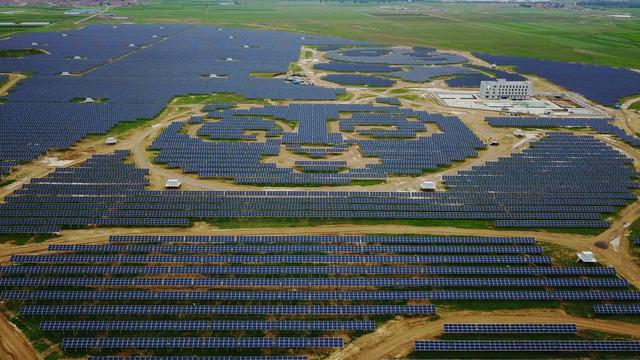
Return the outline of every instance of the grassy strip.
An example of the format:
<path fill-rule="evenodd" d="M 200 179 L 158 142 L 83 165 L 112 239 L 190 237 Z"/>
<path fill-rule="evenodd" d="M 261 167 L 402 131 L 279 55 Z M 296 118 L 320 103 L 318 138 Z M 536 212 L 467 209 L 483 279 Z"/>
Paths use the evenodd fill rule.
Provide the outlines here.
<path fill-rule="evenodd" d="M 15 182 L 17 180 L 13 179 L 8 179 L 6 180 L 0 181 L 0 188 L 4 187 Z"/>
<path fill-rule="evenodd" d="M 264 99 L 248 99 L 241 95 L 233 93 L 215 93 L 213 94 L 195 94 L 175 97 L 170 104 L 175 105 L 209 104 L 217 102 L 224 102 L 250 104 L 268 104 L 268 101 Z"/>
<path fill-rule="evenodd" d="M 294 73 L 298 73 L 303 71 L 303 68 L 299 65 L 296 63 L 290 63 L 288 70 L 289 72 Z"/>
<path fill-rule="evenodd" d="M 634 238 L 640 237 L 640 219 L 636 219 L 628 228 L 629 234 L 628 240 L 630 244 L 629 250 L 631 255 L 635 257 L 640 262 L 640 247 L 634 244 Z"/>
<path fill-rule="evenodd" d="M 32 55 L 46 54 L 43 50 L 39 49 L 28 48 L 26 49 L 14 49 L 0 50 L 0 57 L 20 58 Z"/>
<path fill-rule="evenodd" d="M 336 95 L 336 101 L 348 101 L 354 98 L 355 94 L 351 92 L 346 91 L 345 93 Z"/>
<path fill-rule="evenodd" d="M 250 75 L 251 76 L 259 78 L 272 78 L 279 74 L 278 73 L 272 72 L 251 72 Z"/>
<path fill-rule="evenodd" d="M 44 234 L 0 234 L 0 243 L 11 243 L 17 245 L 23 245 L 31 243 L 40 243 L 45 241 L 54 237 L 54 235 Z"/>
<path fill-rule="evenodd" d="M 152 119 L 138 119 L 134 121 L 126 121 L 120 122 L 109 130 L 106 134 L 100 136 L 108 136 L 121 134 L 125 132 L 139 128 L 143 126 L 148 123 Z"/>
<path fill-rule="evenodd" d="M 640 101 L 637 101 L 633 103 L 629 106 L 629 109 L 634 110 L 639 110 L 640 112 Z"/>

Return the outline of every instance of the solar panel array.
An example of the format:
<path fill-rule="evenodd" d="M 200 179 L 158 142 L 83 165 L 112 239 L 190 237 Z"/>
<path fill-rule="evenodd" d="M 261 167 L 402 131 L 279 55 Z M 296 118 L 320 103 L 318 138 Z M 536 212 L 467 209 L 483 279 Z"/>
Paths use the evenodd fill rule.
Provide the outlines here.
<path fill-rule="evenodd" d="M 286 72 L 289 64 L 298 60 L 301 46 L 306 44 L 361 45 L 369 44 L 335 38 L 253 30 L 244 30 L 184 25 L 92 24 L 76 30 L 61 32 L 40 32 L 20 34 L 1 42 L 0 49 L 42 48 L 48 55 L 34 55 L 21 58 L 0 57 L 0 72 L 27 72 L 32 74 L 7 95 L 0 114 L 0 122 L 4 125 L 0 131 L 0 161 L 30 161 L 51 149 L 67 149 L 88 134 L 103 134 L 120 122 L 156 117 L 173 97 L 184 94 L 237 93 L 250 98 L 333 100 L 343 89 L 322 88 L 310 85 L 291 85 L 280 79 L 268 79 L 251 76 L 251 72 Z M 79 103 L 72 99 L 107 99 L 103 102 Z M 214 78 L 210 74 L 225 75 Z"/>
<path fill-rule="evenodd" d="M 164 321 L 43 321 L 40 325 L 40 331 L 158 331 L 196 331 L 253 330 L 317 330 L 321 331 L 342 330 L 348 330 L 371 331 L 375 330 L 375 323 L 371 321 L 208 321 L 204 320 L 198 321 Z"/>
<path fill-rule="evenodd" d="M 268 191 L 154 191 L 145 189 L 147 171 L 122 162 L 129 154 L 125 151 L 95 156 L 79 167 L 58 169 L 44 178 L 35 178 L 5 198 L 5 203 L 0 204 L 0 226 L 5 228 L 31 226 L 81 227 L 89 225 L 110 226 L 188 226 L 191 219 L 237 217 L 362 218 L 407 219 L 474 219 L 495 221 L 499 227 L 607 227 L 610 223 L 602 215 L 613 212 L 615 206 L 625 206 L 637 196 L 629 190 L 637 187 L 637 172 L 628 166 L 632 160 L 609 146 L 590 136 L 579 136 L 569 133 L 549 133 L 546 137 L 531 143 L 527 150 L 461 171 L 455 176 L 442 176 L 447 191 L 425 192 Z M 418 170 L 428 165 L 424 164 L 414 168 L 416 153 L 407 147 L 407 156 L 396 158 L 399 149 L 390 147 L 392 140 L 362 140 L 359 145 L 365 154 L 378 154 L 388 161 L 366 169 L 382 169 L 386 172 Z M 452 139 L 454 152 L 460 150 L 460 138 Z M 445 137 L 438 137 L 443 144 L 451 143 Z M 309 176 L 326 175 L 322 173 L 301 173 Z M 261 178 L 246 177 L 255 183 Z M 443 119 L 441 127 L 449 123 Z"/>
<path fill-rule="evenodd" d="M 338 72 L 357 72 L 372 73 L 401 71 L 403 69 L 399 67 L 394 67 L 384 64 L 373 64 L 357 63 L 335 62 L 330 62 L 326 63 L 319 63 L 314 65 L 314 69 L 325 71 Z"/>
<path fill-rule="evenodd" d="M 339 338 L 271 338 L 267 337 L 263 338 L 224 338 L 220 337 L 210 338 L 190 338 L 183 337 L 179 338 L 64 338 L 61 345 L 62 349 L 124 349 L 128 348 L 145 349 L 167 348 L 178 349 L 211 348 L 324 348 L 337 348 L 343 346 L 343 339 Z"/>
<path fill-rule="evenodd" d="M 629 144 L 635 147 L 640 147 L 640 138 L 633 135 L 628 134 L 623 130 L 613 124 L 614 119 L 608 118 L 584 118 L 564 117 L 560 118 L 538 117 L 487 117 L 486 120 L 491 126 L 514 127 L 539 127 L 543 128 L 548 127 L 588 127 L 599 133 L 614 135 Z"/>
<path fill-rule="evenodd" d="M 630 315 L 634 314 L 635 315 L 640 314 L 640 305 L 634 304 L 599 304 L 594 306 L 594 313 L 601 315 Z"/>
<path fill-rule="evenodd" d="M 172 124 L 151 144 L 150 149 L 160 151 L 154 161 L 206 178 L 229 178 L 241 184 L 292 185 L 345 185 L 358 180 L 382 180 L 389 174 L 416 174 L 476 155 L 484 145 L 459 118 L 392 106 L 376 106 L 368 104 L 292 104 L 285 106 L 267 106 L 244 109 L 225 108 L 208 114 L 217 118 L 217 122 L 205 122 L 198 131 L 198 135 L 206 136 L 213 141 L 206 141 L 183 132 L 185 124 L 178 122 Z M 363 156 L 380 158 L 380 163 L 367 164 L 363 167 L 346 169 L 334 166 L 304 168 L 302 172 L 262 160 L 266 156 L 279 156 L 283 144 L 292 152 L 324 157 L 330 154 L 344 154 L 351 146 L 358 146 Z M 369 138 L 346 140 L 341 133 L 328 131 L 327 122 L 339 119 L 341 131 L 353 131 Z M 297 123 L 296 132 L 283 132 L 275 121 L 280 120 Z M 245 134 L 246 130 L 265 130 L 266 140 L 257 142 L 255 135 Z M 417 131 L 426 135 L 426 124 L 435 124 L 440 132 L 417 138 Z M 397 126 L 395 130 L 360 128 L 364 126 L 378 124 Z M 302 148 L 302 144 L 328 147 L 322 149 L 315 147 Z M 228 141 L 230 139 L 251 141 Z M 317 171 L 312 174 L 307 171 Z"/>
<path fill-rule="evenodd" d="M 418 340 L 415 343 L 415 351 L 445 351 L 450 352 L 454 351 L 493 352 L 600 352 L 635 352 L 640 351 L 640 341 L 581 341 L 559 340 L 522 340 L 518 341 L 498 340 Z"/>
<path fill-rule="evenodd" d="M 554 333 L 577 333 L 577 328 L 575 324 L 548 324 L 530 323 L 510 324 L 506 323 L 500 324 L 491 324 L 477 323 L 479 324 L 468 323 L 454 324 L 444 323 L 444 333 L 449 334 L 465 334 L 488 333 L 500 333 L 515 334 L 522 333 L 531 334 Z"/>
<path fill-rule="evenodd" d="M 460 63 L 468 61 L 464 56 L 440 52 L 431 48 L 422 48 L 416 47 L 408 49 L 408 48 L 394 47 L 390 48 L 345 49 L 328 50 L 326 54 L 327 58 L 337 61 L 352 63 L 380 64 L 395 65 L 436 65 Z"/>
<path fill-rule="evenodd" d="M 493 64 L 515 66 L 519 73 L 535 74 L 551 81 L 571 91 L 579 93 L 592 100 L 606 106 L 613 106 L 623 98 L 636 94 L 640 92 L 640 73 L 627 69 L 595 65 L 583 64 L 519 57 L 504 56 L 481 53 L 474 53 L 475 56 Z"/>
<path fill-rule="evenodd" d="M 392 72 L 387 75 L 394 77 L 397 77 L 410 82 L 427 82 L 431 81 L 435 78 L 447 76 L 466 75 L 480 75 L 481 73 L 475 70 L 461 66 L 412 66 L 409 70 Z"/>
<path fill-rule="evenodd" d="M 414 121 L 409 121 L 404 117 L 391 114 L 354 114 L 348 119 L 343 119 L 339 121 L 340 130 L 344 132 L 354 132 L 360 135 L 368 135 L 374 138 L 415 138 L 418 132 L 425 132 L 427 129 L 423 123 Z M 377 126 L 384 126 L 391 127 L 394 129 L 366 128 L 360 128 L 364 126 L 366 127 Z"/>
<path fill-rule="evenodd" d="M 520 300 L 579 301 L 640 299 L 640 293 L 627 289 L 627 282 L 617 276 L 614 268 L 551 266 L 550 258 L 542 255 L 534 240 L 528 237 L 368 236 L 299 235 L 283 236 L 210 236 L 121 235 L 110 237 L 109 244 L 72 245 L 52 243 L 49 254 L 16 255 L 11 258 L 13 265 L 0 267 L 0 300 L 19 303 L 21 316 L 39 319 L 41 331 L 68 333 L 61 346 L 66 350 L 129 348 L 136 352 L 141 349 L 226 347 L 231 348 L 303 348 L 342 346 L 342 338 L 331 338 L 332 332 L 372 331 L 377 317 L 401 315 L 434 315 L 437 309 L 431 304 L 406 304 L 413 300 L 462 300 L 507 301 Z M 178 332 L 183 336 L 213 331 L 221 337 L 153 337 L 155 333 L 167 336 Z M 143 332 L 146 338 L 124 337 L 125 333 Z M 233 331 L 251 332 L 235 338 L 224 336 Z M 445 254 L 432 257 L 420 253 L 433 251 Z M 329 337 L 304 337 L 320 332 Z M 333 255 L 347 249 L 351 254 Z M 272 335 L 268 338 L 258 337 L 267 332 Z M 472 290 L 478 286 L 492 290 Z M 464 263 L 483 264 L 465 267 Z M 199 262 L 195 266 L 180 263 Z M 187 274 L 206 275 L 191 278 Z"/>

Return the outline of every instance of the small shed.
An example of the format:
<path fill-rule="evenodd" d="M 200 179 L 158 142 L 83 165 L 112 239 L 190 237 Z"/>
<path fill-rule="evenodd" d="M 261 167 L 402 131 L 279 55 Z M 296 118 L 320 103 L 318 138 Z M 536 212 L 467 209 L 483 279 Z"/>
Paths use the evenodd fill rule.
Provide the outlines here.
<path fill-rule="evenodd" d="M 165 188 L 172 189 L 180 188 L 181 184 L 181 181 L 178 179 L 168 179 L 165 184 Z"/>
<path fill-rule="evenodd" d="M 420 189 L 423 191 L 435 191 L 436 189 L 436 183 L 432 181 L 423 181 L 420 185 Z"/>
<path fill-rule="evenodd" d="M 582 251 L 577 253 L 578 261 L 578 262 L 589 263 L 597 263 L 597 261 L 594 255 L 591 251 Z"/>

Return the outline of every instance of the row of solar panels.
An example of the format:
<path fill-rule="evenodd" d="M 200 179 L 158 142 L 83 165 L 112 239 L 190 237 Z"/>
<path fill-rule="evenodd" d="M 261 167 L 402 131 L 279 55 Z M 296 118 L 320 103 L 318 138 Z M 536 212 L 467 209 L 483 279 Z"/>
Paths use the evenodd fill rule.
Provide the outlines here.
<path fill-rule="evenodd" d="M 252 331 L 265 330 L 307 331 L 311 330 L 326 331 L 347 330 L 370 331 L 375 329 L 375 322 L 371 321 L 205 321 L 201 320 L 175 321 L 166 320 L 162 321 L 43 321 L 40 325 L 40 331 L 208 331 L 219 331 L 242 330 Z"/>
<path fill-rule="evenodd" d="M 521 340 L 517 341 L 501 340 L 419 340 L 415 342 L 415 351 L 443 351 L 450 352 L 454 351 L 471 352 L 501 352 L 505 351 L 512 352 L 635 352 L 640 351 L 640 341 L 618 341 L 612 340 L 606 341 L 582 341 L 560 340 Z"/>
<path fill-rule="evenodd" d="M 129 301 L 144 300 L 178 300 L 201 301 L 226 300 L 243 301 L 336 301 L 340 300 L 345 301 L 431 300 L 442 300 L 527 301 L 531 300 L 542 301 L 636 301 L 640 300 L 640 292 L 634 291 L 607 291 L 603 290 L 569 291 L 505 291 L 501 290 L 429 291 L 183 291 L 133 291 L 63 291 L 41 290 L 7 290 L 0 293 L 0 298 L 7 300 L 87 300 L 95 301 L 104 300 L 125 300 Z"/>
<path fill-rule="evenodd" d="M 90 274 L 108 274 L 112 275 L 125 274 L 225 274 L 233 275 L 254 274 L 272 275 L 279 274 L 352 274 L 370 275 L 383 274 L 397 274 L 416 275 L 420 274 L 439 275 L 541 275 L 566 276 L 611 276 L 617 274 L 614 267 L 580 267 L 504 266 L 385 266 L 314 266 L 310 265 L 298 266 L 262 266 L 258 265 L 248 266 L 217 265 L 189 266 L 174 265 L 170 266 L 128 266 L 124 265 L 112 266 L 85 265 L 81 266 L 48 266 L 14 265 L 12 266 L 0 266 L 0 274 L 11 275 L 42 274 L 67 274 L 71 275 Z"/>
<path fill-rule="evenodd" d="M 207 305 L 58 305 L 25 305 L 20 308 L 21 315 L 39 316 L 46 315 L 85 315 L 89 314 L 100 315 L 155 315 L 188 314 L 203 315 L 226 314 L 283 315 L 379 315 L 383 314 L 432 315 L 436 313 L 435 305 L 346 305 L 342 306 L 332 305 L 250 305 L 246 306 L 238 305 L 219 305 L 215 306 Z"/>
<path fill-rule="evenodd" d="M 505 244 L 534 245 L 536 240 L 532 237 L 510 237 L 456 236 L 428 236 L 412 235 L 408 236 L 386 235 L 243 235 L 237 236 L 211 235 L 112 235 L 108 237 L 110 243 L 237 243 L 353 243 L 399 243 L 422 244 Z"/>
<path fill-rule="evenodd" d="M 626 279 L 614 278 L 593 279 L 571 278 L 455 278 L 394 278 L 390 277 L 378 278 L 340 278 L 336 277 L 324 278 L 308 278 L 304 277 L 296 278 L 261 278 L 257 277 L 243 278 L 238 277 L 196 278 L 151 278 L 147 277 L 135 278 L 55 278 L 51 277 L 39 278 L 1 277 L 0 286 L 9 287 L 86 287 L 90 286 L 111 287 L 247 287 L 437 287 L 441 288 L 452 287 L 520 287 L 530 288 L 539 287 L 600 288 L 619 287 L 623 288 L 629 285 Z"/>

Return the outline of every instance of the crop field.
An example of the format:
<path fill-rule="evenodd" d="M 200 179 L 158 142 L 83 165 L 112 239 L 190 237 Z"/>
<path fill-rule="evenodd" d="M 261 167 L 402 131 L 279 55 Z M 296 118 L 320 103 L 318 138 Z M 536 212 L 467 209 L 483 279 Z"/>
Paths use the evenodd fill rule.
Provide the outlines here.
<path fill-rule="evenodd" d="M 236 5 L 222 6 L 189 1 L 153 1 L 142 5 L 113 9 L 112 13 L 128 17 L 136 23 L 169 23 L 176 22 L 260 28 L 338 36 L 354 39 L 375 41 L 401 45 L 428 46 L 465 51 L 478 51 L 499 54 L 627 67 L 640 68 L 640 25 L 636 19 L 640 13 L 639 9 L 623 9 L 623 12 L 634 14 L 636 18 L 615 18 L 607 16 L 620 10 L 580 10 L 522 8 L 515 5 L 492 6 L 459 4 L 413 5 L 391 3 L 387 5 L 365 5 L 322 3 L 311 1 L 249 1 Z M 63 15 L 64 9 L 54 9 L 26 7 L 19 9 L 17 14 L 0 14 L 0 21 L 50 21 L 56 23 L 48 29 L 68 28 L 81 17 Z M 12 28 L 0 28 L 0 34 L 24 30 Z M 0 12 L 16 9 L 0 7 Z"/>
<path fill-rule="evenodd" d="M 346 38 L 415 46 L 419 45 L 466 51 L 479 51 L 500 54 L 628 67 L 640 68 L 640 25 L 636 19 L 610 18 L 607 11 L 578 11 L 528 8 L 521 8 L 516 5 L 492 6 L 458 4 L 444 5 L 411 5 L 391 3 L 387 5 L 319 4 L 315 2 L 284 2 L 256 1 L 236 6 L 199 5 L 191 2 L 170 1 L 118 9 L 115 13 L 126 16 L 137 22 L 167 22 L 180 21 L 243 27 L 262 28 L 340 36 Z M 637 9 L 625 10 L 633 14 L 640 15 Z"/>
<path fill-rule="evenodd" d="M 65 15 L 66 7 L 0 6 L 0 22 L 52 22 L 40 27 L 0 26 L 0 121 L 0 360 L 379 360 L 392 358 L 635 359 L 640 353 L 640 134 L 639 12 L 633 9 L 599 10 L 489 4 L 333 3 L 294 1 L 242 1 L 230 4 L 195 1 L 153 1 L 130 6 L 99 9 L 125 18 Z"/>

